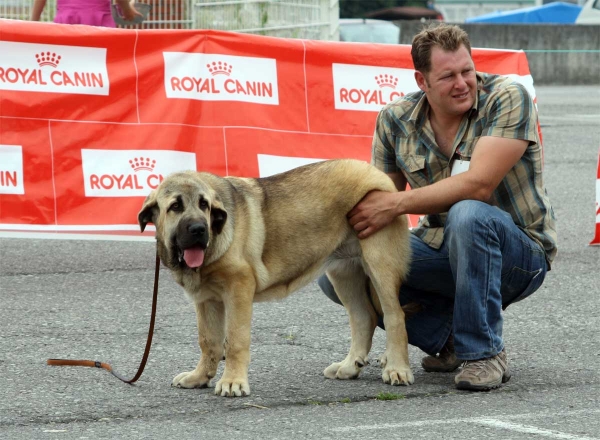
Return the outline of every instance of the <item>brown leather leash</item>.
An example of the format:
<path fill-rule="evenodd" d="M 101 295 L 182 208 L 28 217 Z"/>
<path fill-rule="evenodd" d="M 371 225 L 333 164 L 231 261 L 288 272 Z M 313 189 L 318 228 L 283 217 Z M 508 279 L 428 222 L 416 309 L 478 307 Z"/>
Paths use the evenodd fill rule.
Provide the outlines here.
<path fill-rule="evenodd" d="M 145 367 L 149 354 L 152 341 L 155 320 L 157 299 L 160 264 L 160 259 L 157 252 L 156 258 L 152 305 L 151 317 L 146 345 L 142 360 L 135 375 L 132 379 L 127 379 L 114 370 L 110 364 L 102 362 L 89 360 L 52 359 L 47 359 L 47 364 L 53 366 L 79 366 L 101 368 L 106 370 L 125 383 L 132 384 L 140 378 Z"/>

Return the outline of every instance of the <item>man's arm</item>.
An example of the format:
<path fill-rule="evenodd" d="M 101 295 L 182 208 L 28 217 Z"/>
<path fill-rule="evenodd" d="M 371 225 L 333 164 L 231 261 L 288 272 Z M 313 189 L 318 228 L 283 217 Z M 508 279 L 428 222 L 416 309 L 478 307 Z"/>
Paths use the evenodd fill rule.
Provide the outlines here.
<path fill-rule="evenodd" d="M 358 238 L 365 238 L 387 225 L 396 217 L 403 214 L 434 214 L 448 211 L 451 206 L 459 201 L 469 199 L 487 202 L 500 182 L 526 151 L 529 141 L 488 136 L 484 136 L 479 139 L 472 155 L 469 170 L 425 187 L 403 191 L 406 186 L 406 180 L 401 173 L 389 174 L 400 192 L 392 193 L 375 191 L 368 194 L 348 214 L 350 223 L 358 233 Z"/>

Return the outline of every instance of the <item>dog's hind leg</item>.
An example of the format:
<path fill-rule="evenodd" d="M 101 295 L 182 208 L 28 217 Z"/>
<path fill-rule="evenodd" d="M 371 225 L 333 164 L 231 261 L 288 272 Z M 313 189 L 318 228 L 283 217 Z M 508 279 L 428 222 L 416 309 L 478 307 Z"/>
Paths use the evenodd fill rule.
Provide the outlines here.
<path fill-rule="evenodd" d="M 209 301 L 196 304 L 196 309 L 198 329 L 199 343 L 201 351 L 201 357 L 195 370 L 181 373 L 174 378 L 171 385 L 182 388 L 204 388 L 208 386 L 210 381 L 216 374 L 219 363 L 223 357 L 224 347 L 225 324 L 224 307 L 223 303 L 214 301 Z"/>
<path fill-rule="evenodd" d="M 410 248 L 405 219 L 399 217 L 392 224 L 367 238 L 360 241 L 365 269 L 376 291 L 381 306 L 386 333 L 386 349 L 381 359 L 383 370 L 382 378 L 384 382 L 394 385 L 411 385 L 415 380 L 410 368 L 408 356 L 408 340 L 405 323 L 405 316 L 399 301 L 399 295 L 400 285 L 407 275 L 410 259 Z"/>
<path fill-rule="evenodd" d="M 343 361 L 332 364 L 324 370 L 324 375 L 331 379 L 356 379 L 364 366 L 368 364 L 368 355 L 371 348 L 372 340 L 377 321 L 377 316 L 366 292 L 367 279 L 360 262 L 344 259 L 333 262 L 326 272 L 339 298 L 349 314 L 351 333 L 351 345 L 349 353 Z"/>

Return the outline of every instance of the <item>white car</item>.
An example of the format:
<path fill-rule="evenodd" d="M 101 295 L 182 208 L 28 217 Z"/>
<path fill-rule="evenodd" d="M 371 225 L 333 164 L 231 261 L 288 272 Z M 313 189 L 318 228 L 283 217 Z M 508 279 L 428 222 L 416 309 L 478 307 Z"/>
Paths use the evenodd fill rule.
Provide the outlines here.
<path fill-rule="evenodd" d="M 576 20 L 575 24 L 600 24 L 600 0 L 587 0 L 582 9 Z"/>
<path fill-rule="evenodd" d="M 400 28 L 389 21 L 373 19 L 358 18 L 356 19 L 339 19 L 339 25 L 340 41 L 353 42 L 381 43 L 394 44 L 398 44 L 400 37 Z"/>

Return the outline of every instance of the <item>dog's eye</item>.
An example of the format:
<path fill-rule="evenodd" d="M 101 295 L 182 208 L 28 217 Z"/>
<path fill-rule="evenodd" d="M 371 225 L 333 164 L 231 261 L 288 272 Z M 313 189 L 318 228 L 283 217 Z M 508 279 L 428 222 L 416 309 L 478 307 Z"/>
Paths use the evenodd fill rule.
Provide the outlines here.
<path fill-rule="evenodd" d="M 175 203 L 171 204 L 168 210 L 169 211 L 173 211 L 177 212 L 181 211 L 181 208 L 182 206 L 180 202 L 173 202 Z"/>
<path fill-rule="evenodd" d="M 201 199 L 199 203 L 199 207 L 203 210 L 208 208 L 209 204 L 208 203 L 205 199 Z"/>

